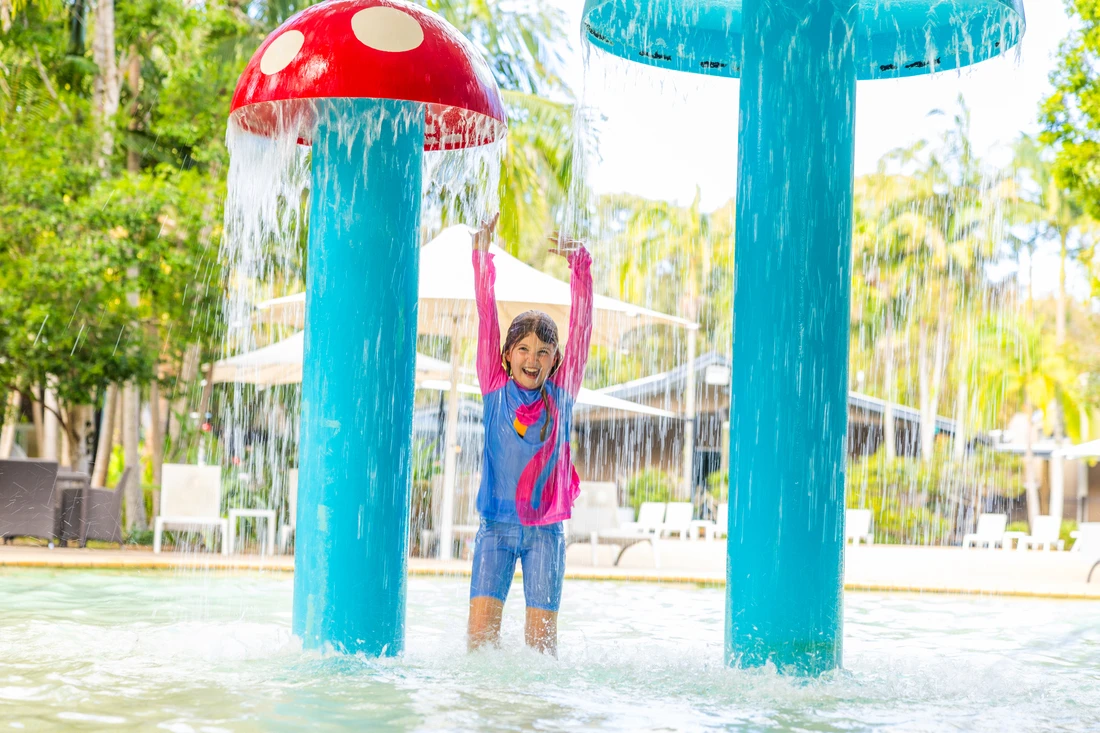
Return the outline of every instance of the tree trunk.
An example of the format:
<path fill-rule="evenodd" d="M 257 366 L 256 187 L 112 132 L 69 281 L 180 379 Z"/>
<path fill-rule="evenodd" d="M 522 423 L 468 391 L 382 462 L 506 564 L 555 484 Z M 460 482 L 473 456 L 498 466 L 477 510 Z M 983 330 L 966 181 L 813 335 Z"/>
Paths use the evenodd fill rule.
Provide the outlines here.
<path fill-rule="evenodd" d="M 213 389 L 214 361 L 213 358 L 208 365 L 203 386 L 200 404 L 200 420 L 205 422 L 210 409 Z"/>
<path fill-rule="evenodd" d="M 1061 232 L 1060 267 L 1059 285 L 1056 303 L 1056 343 L 1060 346 L 1064 345 L 1066 339 L 1067 309 L 1066 275 L 1068 252 L 1068 231 Z"/>
<path fill-rule="evenodd" d="M 57 401 L 56 392 L 53 388 L 53 378 L 48 376 L 43 398 L 43 443 L 40 450 L 41 456 L 44 460 L 53 461 L 59 460 L 59 423 L 57 413 L 59 406 Z"/>
<path fill-rule="evenodd" d="M 131 97 L 128 128 L 131 132 L 140 129 L 140 107 L 139 100 L 142 64 L 142 60 L 136 45 L 131 45 L 128 52 L 127 67 L 127 84 Z M 127 171 L 136 172 L 140 171 L 141 156 L 139 151 L 132 148 L 127 150 Z"/>
<path fill-rule="evenodd" d="M 35 435 L 36 451 L 38 457 L 42 457 L 43 448 L 45 443 L 43 409 L 39 392 L 37 387 L 31 388 L 32 394 L 31 412 Z"/>
<path fill-rule="evenodd" d="M 131 382 L 123 386 L 122 405 L 122 438 L 125 464 L 126 468 L 133 468 L 126 490 L 125 498 L 128 530 L 146 530 L 148 525 L 142 493 L 142 476 L 139 446 L 139 423 L 140 397 L 138 387 Z"/>
<path fill-rule="evenodd" d="M 83 57 L 86 51 L 85 40 L 85 30 L 86 0 L 73 0 L 70 10 L 69 25 L 69 45 L 68 52 L 70 56 Z M 1 4 L 7 0 L 0 0 Z"/>
<path fill-rule="evenodd" d="M 1065 482 L 1064 460 L 1061 456 L 1052 455 L 1049 462 L 1050 492 L 1048 514 L 1053 517 L 1057 517 L 1060 524 L 1064 514 Z M 1062 446 L 1061 442 L 1055 444 L 1059 450 Z"/>
<path fill-rule="evenodd" d="M 955 420 L 955 431 L 953 445 L 953 460 L 961 462 L 965 458 L 967 442 L 967 432 L 966 417 L 968 410 L 968 386 L 965 373 L 960 376 L 957 390 Z"/>
<path fill-rule="evenodd" d="M 0 0 L 0 31 L 7 33 L 10 29 L 12 24 L 13 10 L 12 0 Z"/>
<path fill-rule="evenodd" d="M 683 427 L 684 431 L 682 492 L 681 501 L 693 501 L 694 474 L 695 430 L 697 418 L 695 361 L 696 361 L 696 343 L 697 331 L 688 329 L 686 333 L 687 345 L 687 368 L 684 399 L 684 414 Z M 695 308 L 692 306 L 688 316 L 689 320 L 695 322 L 696 318 Z"/>
<path fill-rule="evenodd" d="M 920 435 L 922 460 L 929 461 L 933 458 L 939 394 L 941 388 L 946 351 L 946 319 L 942 313 L 936 327 L 936 338 L 931 365 L 929 359 L 927 337 L 927 324 L 921 323 L 919 342 L 920 398 Z"/>
<path fill-rule="evenodd" d="M 3 415 L 3 426 L 0 430 L 0 460 L 10 458 L 14 445 L 16 425 L 18 424 L 22 402 L 22 395 L 17 389 L 13 389 L 9 395 L 7 403 L 7 410 Z"/>
<path fill-rule="evenodd" d="M 168 410 L 166 433 L 173 446 L 173 452 L 180 436 L 181 423 L 190 411 L 188 400 L 194 382 L 197 378 L 199 373 L 201 353 L 200 344 L 192 343 L 187 347 L 173 391 L 173 397 Z"/>
<path fill-rule="evenodd" d="M 106 173 L 114 148 L 114 137 L 113 130 L 114 118 L 118 111 L 120 98 L 120 86 L 116 55 L 114 0 L 97 0 L 95 16 L 95 32 L 93 40 L 93 62 L 98 66 L 93 86 L 93 114 L 100 131 L 100 148 L 97 162 L 101 170 Z"/>
<path fill-rule="evenodd" d="M 1033 407 L 1029 400 L 1025 400 L 1024 410 L 1027 420 L 1025 430 L 1026 434 L 1024 466 L 1025 474 L 1025 492 L 1029 527 L 1029 531 L 1034 529 L 1036 517 L 1040 514 L 1040 498 L 1037 484 L 1035 480 L 1033 464 L 1034 460 L 1032 433 L 1032 419 Z"/>
<path fill-rule="evenodd" d="M 883 415 L 883 436 L 886 460 L 892 461 L 896 459 L 896 430 L 894 410 L 894 405 L 896 401 L 896 364 L 894 350 L 894 331 L 892 314 L 888 311 L 886 317 L 886 343 L 887 347 L 885 373 L 885 403 Z"/>
<path fill-rule="evenodd" d="M 161 401 L 158 381 L 154 380 L 149 383 L 149 402 L 151 417 L 151 425 L 147 440 L 152 471 L 153 495 L 153 517 L 159 516 L 159 507 L 161 475 L 161 470 L 163 462 L 163 438 L 161 416 Z"/>
<path fill-rule="evenodd" d="M 64 418 L 60 429 L 59 452 L 59 462 L 60 466 L 70 468 L 70 470 L 75 470 L 75 466 L 73 460 L 75 451 L 73 449 L 71 436 L 70 432 L 74 415 L 74 408 L 65 409 L 59 408 Z"/>
<path fill-rule="evenodd" d="M 93 414 L 93 408 L 88 405 L 78 405 L 70 408 L 67 431 L 70 448 L 73 470 L 84 473 L 89 473 L 91 458 L 88 443 L 88 436 L 91 424 L 90 418 Z"/>
<path fill-rule="evenodd" d="M 100 422 L 99 433 L 91 482 L 91 486 L 102 487 L 106 485 L 107 475 L 110 458 L 114 443 L 115 420 L 118 409 L 118 390 L 114 384 L 107 386 Z"/>

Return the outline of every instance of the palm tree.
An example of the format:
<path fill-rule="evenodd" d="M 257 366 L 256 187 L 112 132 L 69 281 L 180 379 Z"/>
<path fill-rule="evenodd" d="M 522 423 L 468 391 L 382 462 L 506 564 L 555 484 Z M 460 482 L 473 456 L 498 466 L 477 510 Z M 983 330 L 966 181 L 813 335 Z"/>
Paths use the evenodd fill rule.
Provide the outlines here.
<path fill-rule="evenodd" d="M 985 265 L 993 256 L 998 240 L 999 202 L 1004 196 L 1004 178 L 998 173 L 986 173 L 970 142 L 970 112 L 960 97 L 959 110 L 939 145 L 931 149 L 922 143 L 894 155 L 901 164 L 920 162 L 912 176 L 913 187 L 906 205 L 896 224 L 910 244 L 904 265 L 914 277 L 913 308 L 918 334 L 918 383 L 921 420 L 921 456 L 926 461 L 932 458 L 936 416 L 951 351 L 950 330 L 959 313 L 971 312 L 977 305 L 985 282 Z M 967 380 L 959 380 L 956 404 L 967 402 L 965 391 Z"/>
<path fill-rule="evenodd" d="M 1060 269 L 1056 305 L 1055 343 L 1058 348 L 1064 348 L 1066 340 L 1067 302 L 1066 283 L 1067 265 L 1070 258 L 1080 257 L 1086 251 L 1080 242 L 1082 230 L 1088 226 L 1089 218 L 1075 195 L 1058 180 L 1053 162 L 1044 155 L 1044 150 L 1033 137 L 1024 134 L 1016 141 L 1013 164 L 1017 170 L 1027 174 L 1029 179 L 1021 188 L 1018 209 L 1023 222 L 1030 225 L 1033 239 L 1054 239 L 1060 243 Z M 1064 418 L 1055 403 L 1050 406 L 1054 415 L 1053 433 L 1057 441 L 1065 435 Z M 1071 246 L 1071 240 L 1077 240 L 1077 246 Z"/>
<path fill-rule="evenodd" d="M 1064 356 L 1063 350 L 1038 323 L 1026 318 L 1007 325 L 991 320 L 984 325 L 981 332 L 983 358 L 979 370 L 979 383 L 983 402 L 988 405 L 1006 405 L 1011 409 L 1021 409 L 1027 419 L 1027 431 L 1025 447 L 1025 483 L 1029 522 L 1033 523 L 1039 511 L 1038 483 L 1033 474 L 1033 455 L 1031 420 L 1035 408 L 1040 405 L 1058 404 L 1065 414 L 1078 415 L 1081 401 L 1079 376 Z M 1052 487 L 1051 514 L 1061 515 L 1060 487 Z"/>
<path fill-rule="evenodd" d="M 1086 249 L 1080 235 L 1089 226 L 1090 220 L 1074 193 L 1060 183 L 1056 175 L 1053 162 L 1043 155 L 1043 149 L 1033 137 L 1023 134 L 1015 144 L 1014 167 L 1029 176 L 1032 189 L 1021 196 L 1020 210 L 1025 222 L 1031 224 L 1037 235 L 1058 240 L 1060 247 L 1060 273 L 1057 299 L 1056 336 L 1057 344 L 1064 344 L 1066 339 L 1066 274 L 1068 261 L 1085 253 Z M 1076 246 L 1070 241 L 1076 239 Z"/>

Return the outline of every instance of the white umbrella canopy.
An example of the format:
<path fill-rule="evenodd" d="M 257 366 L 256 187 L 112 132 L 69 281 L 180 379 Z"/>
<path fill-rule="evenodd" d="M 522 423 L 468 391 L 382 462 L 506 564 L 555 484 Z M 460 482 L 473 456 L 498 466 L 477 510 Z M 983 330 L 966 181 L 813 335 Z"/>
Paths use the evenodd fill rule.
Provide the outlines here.
<path fill-rule="evenodd" d="M 280 385 L 301 382 L 304 351 L 304 332 L 298 332 L 291 337 L 262 348 L 216 362 L 214 366 L 214 383 L 230 382 L 264 385 Z M 447 362 L 418 353 L 416 360 L 417 388 L 449 392 L 451 369 Z M 577 400 L 577 404 L 596 406 L 633 413 L 664 417 L 677 417 L 674 413 L 620 399 L 582 388 Z M 472 385 L 460 384 L 457 389 L 461 393 L 478 394 L 480 390 Z"/>
<path fill-rule="evenodd" d="M 217 383 L 229 382 L 265 385 L 281 385 L 301 382 L 304 353 L 304 332 L 300 331 L 288 338 L 261 348 L 216 362 L 214 366 L 213 381 Z M 422 379 L 432 380 L 447 379 L 450 374 L 450 366 L 447 362 L 417 353 L 416 358 L 416 373 L 418 381 Z"/>
<path fill-rule="evenodd" d="M 463 224 L 446 228 L 420 251 L 418 334 L 459 335 L 470 336 L 476 332 L 477 324 L 473 270 L 471 262 L 471 229 Z M 542 310 L 556 321 L 562 341 L 567 339 L 571 296 L 569 284 L 525 264 L 494 245 L 491 249 L 497 273 L 495 290 L 502 336 L 514 317 L 527 310 Z M 596 294 L 594 300 L 592 343 L 613 348 L 618 347 L 624 334 L 633 329 L 655 325 L 666 325 L 695 330 L 699 326 L 691 321 Z M 304 323 L 305 293 L 299 293 L 259 303 L 256 314 L 260 319 L 300 326 Z"/>

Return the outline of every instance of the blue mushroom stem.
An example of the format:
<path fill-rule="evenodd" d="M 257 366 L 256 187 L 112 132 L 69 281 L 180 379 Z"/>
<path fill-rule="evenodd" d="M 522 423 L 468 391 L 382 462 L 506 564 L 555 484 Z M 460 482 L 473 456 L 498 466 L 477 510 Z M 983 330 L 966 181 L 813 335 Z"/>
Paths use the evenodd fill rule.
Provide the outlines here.
<path fill-rule="evenodd" d="M 319 100 L 312 144 L 312 180 L 308 254 L 306 326 L 302 390 L 299 487 L 296 527 L 293 628 L 306 648 L 326 648 L 372 656 L 393 656 L 404 647 L 419 254 L 419 228 L 425 113 L 421 104 L 386 100 Z"/>
<path fill-rule="evenodd" d="M 841 666 L 842 597 L 848 357 L 856 68 L 853 27 L 856 4 L 848 0 L 744 0 L 744 53 L 741 92 L 735 267 L 734 338 L 730 442 L 730 532 L 728 541 L 726 663 L 747 667 L 774 664 L 780 671 L 813 675 Z"/>

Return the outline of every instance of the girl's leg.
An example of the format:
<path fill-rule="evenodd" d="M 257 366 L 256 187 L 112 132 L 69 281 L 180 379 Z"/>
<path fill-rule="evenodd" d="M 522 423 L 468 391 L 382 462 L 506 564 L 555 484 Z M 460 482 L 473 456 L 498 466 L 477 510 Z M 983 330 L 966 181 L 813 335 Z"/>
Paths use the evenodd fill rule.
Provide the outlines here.
<path fill-rule="evenodd" d="M 479 596 L 470 599 L 468 626 L 468 650 L 472 651 L 488 643 L 496 646 L 499 642 L 499 637 L 504 603 L 495 598 L 487 596 Z"/>
<path fill-rule="evenodd" d="M 561 596 L 565 565 L 565 541 L 562 525 L 558 524 L 539 527 L 523 527 L 523 548 L 521 557 L 526 605 L 525 641 L 528 645 L 541 652 L 556 656 L 557 630 L 557 619 Z"/>
<path fill-rule="evenodd" d="M 557 612 L 534 608 L 529 606 L 526 610 L 525 639 L 527 645 L 543 653 L 547 653 L 556 657 L 557 629 Z"/>
<path fill-rule="evenodd" d="M 518 525 L 483 520 L 476 537 L 472 571 L 468 627 L 468 649 L 472 651 L 487 643 L 495 645 L 499 643 L 503 606 L 515 572 L 515 565 L 518 554 Z"/>

